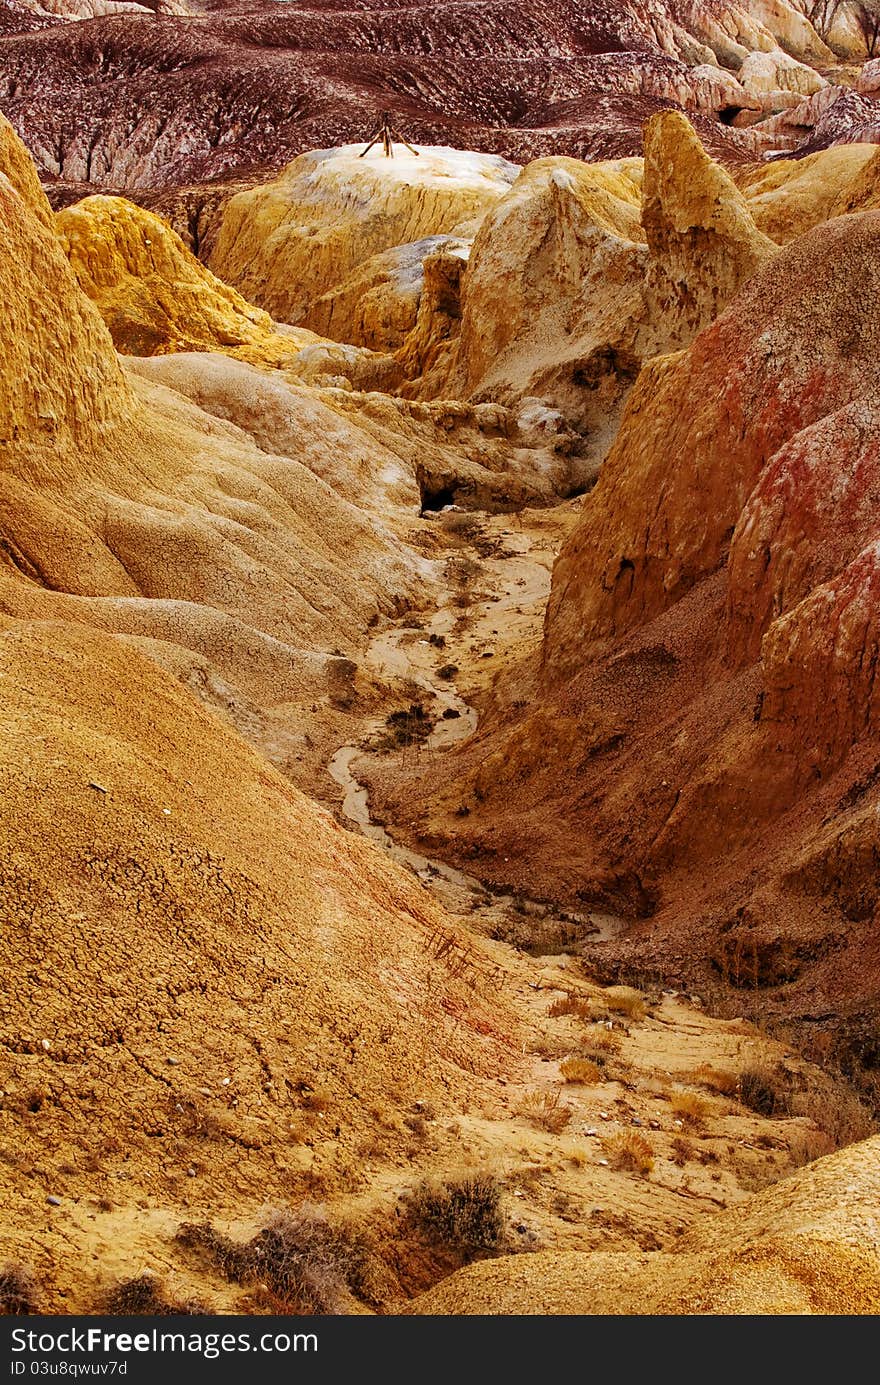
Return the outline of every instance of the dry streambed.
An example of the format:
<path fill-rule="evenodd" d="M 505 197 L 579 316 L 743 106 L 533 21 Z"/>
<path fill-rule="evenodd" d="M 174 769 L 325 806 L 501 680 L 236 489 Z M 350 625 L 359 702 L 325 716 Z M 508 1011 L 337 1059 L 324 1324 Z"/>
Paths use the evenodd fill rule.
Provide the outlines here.
<path fill-rule="evenodd" d="M 481 531 L 501 537 L 508 555 L 484 559 L 472 579 L 481 588 L 464 621 L 451 599 L 418 628 L 402 624 L 376 635 L 366 660 L 373 673 L 413 688 L 430 710 L 416 737 L 388 738 L 389 720 L 366 723 L 359 742 L 340 746 L 330 761 L 329 773 L 342 792 L 342 816 L 414 873 L 481 941 L 516 991 L 531 1032 L 529 1076 L 524 1083 L 498 1078 L 497 1100 L 463 1112 L 431 1150 L 435 1171 L 490 1171 L 508 1191 L 509 1248 L 660 1248 L 699 1217 L 743 1199 L 835 1146 L 842 1134 L 820 1115 L 839 1106 L 831 1081 L 744 1020 L 715 1020 L 704 1013 L 699 998 L 656 989 L 651 995 L 626 986 L 600 987 L 575 956 L 518 950 L 505 941 L 511 914 L 527 929 L 530 915 L 541 925 L 535 937 L 545 936 L 554 910 L 543 901 L 492 893 L 475 877 L 394 841 L 393 825 L 372 820 L 367 785 L 370 766 L 385 756 L 440 755 L 474 731 L 478 716 L 459 691 L 460 681 L 476 687 L 487 664 L 524 649 L 539 630 L 549 584 L 548 549 L 498 519 L 484 521 Z M 599 943 L 625 930 L 627 920 L 591 913 L 556 917 Z M 400 1189 L 399 1172 L 373 1170 L 374 1188 L 389 1196 Z"/>

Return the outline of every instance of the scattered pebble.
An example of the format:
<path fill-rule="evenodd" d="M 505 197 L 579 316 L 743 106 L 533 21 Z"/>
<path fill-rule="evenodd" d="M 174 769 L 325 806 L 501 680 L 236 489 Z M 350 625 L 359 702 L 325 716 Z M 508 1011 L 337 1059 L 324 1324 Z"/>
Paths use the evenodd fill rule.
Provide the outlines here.
<path fill-rule="evenodd" d="M 608 1167 L 609 1161 L 605 1158 L 601 1158 L 598 1162 L 600 1166 Z"/>
<path fill-rule="evenodd" d="M 51 1042 L 45 1038 L 40 1041 L 40 1045 L 44 1051 L 48 1052 L 51 1048 Z"/>
<path fill-rule="evenodd" d="M 584 1135 L 588 1137 L 597 1137 L 599 1133 L 597 1129 L 592 1127 L 590 1128 L 585 1128 L 583 1131 Z"/>
<path fill-rule="evenodd" d="M 197 1177 L 197 1172 L 195 1168 L 189 1167 L 187 1170 L 187 1176 L 192 1177 Z"/>
<path fill-rule="evenodd" d="M 633 1117 L 631 1122 L 633 1126 L 641 1127 L 643 1124 L 642 1120 L 636 1117 Z"/>
<path fill-rule="evenodd" d="M 62 1205 L 62 1199 L 55 1195 L 47 1195 L 46 1200 L 49 1205 L 57 1207 Z"/>
<path fill-rule="evenodd" d="M 179 1058 L 169 1056 L 166 1060 L 167 1064 L 174 1066 L 179 1065 Z"/>
<path fill-rule="evenodd" d="M 222 1080 L 222 1086 L 229 1086 L 231 1082 L 230 1078 L 227 1077 Z"/>

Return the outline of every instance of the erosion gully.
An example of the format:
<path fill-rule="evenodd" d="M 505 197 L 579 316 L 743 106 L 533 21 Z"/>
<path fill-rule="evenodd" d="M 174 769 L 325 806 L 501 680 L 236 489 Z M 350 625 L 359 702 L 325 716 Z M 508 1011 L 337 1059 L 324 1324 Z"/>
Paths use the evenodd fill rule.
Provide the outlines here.
<path fill-rule="evenodd" d="M 572 924 L 593 943 L 615 939 L 627 927 L 627 919 L 594 911 L 558 913 L 546 900 L 496 892 L 474 876 L 396 841 L 385 826 L 372 817 L 368 788 L 358 775 L 356 763 L 378 762 L 383 754 L 373 744 L 386 723 L 379 717 L 364 724 L 361 740 L 338 748 L 328 763 L 328 774 L 343 791 L 342 816 L 348 824 L 378 844 L 389 856 L 417 877 L 451 913 L 469 915 L 479 931 L 488 931 L 502 914 L 531 915 L 548 923 Z M 372 641 L 364 663 L 380 676 L 394 678 L 420 690 L 433 714 L 433 727 L 422 748 L 429 754 L 443 753 L 475 733 L 479 713 L 461 695 L 454 679 L 441 679 L 436 673 L 437 664 L 467 664 L 454 641 L 461 617 L 452 603 L 442 604 L 418 631 L 401 625 L 381 632 Z M 495 517 L 481 530 L 494 532 L 505 544 L 500 555 L 480 562 L 480 582 L 491 579 L 492 592 L 482 593 L 470 611 L 466 629 L 472 646 L 520 641 L 539 630 L 549 588 L 554 547 L 536 541 L 528 533 L 501 528 L 504 517 Z M 443 644 L 432 643 L 432 637 L 442 637 Z"/>

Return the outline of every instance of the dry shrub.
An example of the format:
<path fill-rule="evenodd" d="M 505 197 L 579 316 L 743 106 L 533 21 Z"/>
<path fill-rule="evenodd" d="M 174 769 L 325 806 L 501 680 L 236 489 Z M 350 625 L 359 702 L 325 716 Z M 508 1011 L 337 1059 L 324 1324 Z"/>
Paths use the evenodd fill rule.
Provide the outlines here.
<path fill-rule="evenodd" d="M 583 1168 L 588 1164 L 589 1158 L 586 1150 L 579 1146 L 573 1146 L 565 1151 L 567 1158 L 572 1165 L 577 1168 Z"/>
<path fill-rule="evenodd" d="M 790 1109 L 790 1095 L 787 1082 L 783 1074 L 767 1065 L 756 1065 L 745 1069 L 741 1072 L 739 1082 L 739 1096 L 742 1103 L 756 1113 L 769 1118 L 788 1114 Z"/>
<path fill-rule="evenodd" d="M 647 1008 L 645 998 L 642 993 L 632 987 L 620 985 L 610 987 L 604 990 L 601 998 L 607 1009 L 614 1013 L 623 1014 L 634 1020 L 640 1020 L 645 1017 Z"/>
<path fill-rule="evenodd" d="M 576 1018 L 588 1020 L 594 1018 L 590 999 L 569 993 L 564 996 L 553 1001 L 548 1012 L 551 1017 L 572 1016 Z"/>
<path fill-rule="evenodd" d="M 184 1223 L 179 1227 L 176 1240 L 189 1248 L 200 1251 L 230 1282 L 259 1286 L 271 1296 L 268 1304 L 285 1313 L 313 1315 L 342 1312 L 351 1292 L 370 1298 L 373 1256 L 364 1237 L 349 1227 L 333 1227 L 320 1207 L 304 1204 L 295 1211 L 278 1211 L 248 1243 L 237 1242 L 216 1231 L 209 1223 Z"/>
<path fill-rule="evenodd" d="M 447 534 L 466 539 L 473 539 L 481 532 L 481 517 L 472 513 L 456 513 L 452 512 L 441 515 L 440 525 Z"/>
<path fill-rule="evenodd" d="M 572 1108 L 566 1104 L 562 1103 L 558 1092 L 531 1092 L 524 1098 L 517 1112 L 531 1122 L 535 1127 L 554 1133 L 559 1133 L 570 1121 L 572 1114 Z"/>
<path fill-rule="evenodd" d="M 387 716 L 384 731 L 378 735 L 374 743 L 375 748 L 381 752 L 390 752 L 397 748 L 423 744 L 427 740 L 433 729 L 433 719 L 420 702 L 413 702 L 408 708 L 398 709 Z"/>
<path fill-rule="evenodd" d="M 737 1095 L 739 1080 L 737 1073 L 731 1070 L 721 1069 L 709 1064 L 702 1064 L 689 1075 L 689 1080 L 721 1095 L 732 1097 Z"/>
<path fill-rule="evenodd" d="M 468 1259 L 479 1253 L 499 1249 L 504 1239 L 504 1223 L 501 1187 L 493 1177 L 484 1174 L 440 1183 L 421 1183 L 407 1196 L 407 1214 L 409 1223 L 420 1230 L 430 1240 L 460 1254 Z"/>
<path fill-rule="evenodd" d="M 606 1138 L 602 1143 L 613 1167 L 620 1170 L 637 1173 L 643 1176 L 649 1175 L 654 1166 L 654 1156 L 650 1145 L 646 1138 L 637 1131 L 624 1130 Z"/>
<path fill-rule="evenodd" d="M 593 1026 L 586 1036 L 586 1044 L 590 1051 L 605 1055 L 614 1055 L 620 1052 L 621 1038 L 617 1032 L 606 1027 L 602 1022 Z"/>
<path fill-rule="evenodd" d="M 97 1310 L 103 1314 L 117 1316 L 162 1316 L 207 1314 L 209 1310 L 203 1306 L 192 1301 L 180 1302 L 168 1297 L 160 1280 L 150 1272 L 145 1272 L 138 1276 L 119 1283 L 100 1299 Z"/>
<path fill-rule="evenodd" d="M 805 1130 L 799 1129 L 792 1132 L 789 1138 L 787 1147 L 790 1159 L 794 1167 L 801 1167 L 833 1152 L 835 1148 L 833 1140 L 827 1133 L 821 1130 Z"/>
<path fill-rule="evenodd" d="M 603 1080 L 602 1070 L 597 1063 L 588 1058 L 572 1056 L 563 1061 L 560 1065 L 560 1072 L 566 1083 L 593 1085 Z"/>
<path fill-rule="evenodd" d="M 684 1122 L 693 1126 L 698 1126 L 703 1124 L 710 1109 L 709 1103 L 696 1094 L 684 1091 L 672 1093 L 671 1106 L 675 1115 Z"/>
<path fill-rule="evenodd" d="M 672 1162 L 681 1167 L 697 1158 L 698 1152 L 696 1147 L 691 1140 L 678 1134 L 671 1142 L 671 1152 Z"/>
<path fill-rule="evenodd" d="M 738 1184 L 744 1191 L 755 1193 L 760 1192 L 779 1182 L 788 1171 L 786 1167 L 780 1164 L 774 1156 L 761 1155 L 745 1149 L 738 1149 L 733 1158 L 732 1165 Z"/>
<path fill-rule="evenodd" d="M 833 1149 L 839 1149 L 856 1142 L 866 1139 L 877 1133 L 878 1125 L 876 1118 L 852 1088 L 842 1080 L 833 1086 L 798 1094 L 791 1102 L 792 1113 L 810 1117 L 830 1141 Z"/>
<path fill-rule="evenodd" d="M 32 1276 L 23 1266 L 8 1261 L 0 1270 L 0 1315 L 30 1315 L 38 1312 L 36 1286 Z"/>

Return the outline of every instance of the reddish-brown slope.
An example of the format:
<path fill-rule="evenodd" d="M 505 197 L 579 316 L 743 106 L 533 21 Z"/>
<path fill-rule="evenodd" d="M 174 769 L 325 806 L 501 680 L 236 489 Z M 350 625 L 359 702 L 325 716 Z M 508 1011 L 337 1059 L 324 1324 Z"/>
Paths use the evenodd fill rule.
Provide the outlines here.
<path fill-rule="evenodd" d="M 744 92 L 732 74 L 754 43 L 773 46 L 774 37 L 741 5 L 635 4 L 622 0 L 584 5 L 562 0 L 538 7 L 515 0 L 462 0 L 434 6 L 249 6 L 245 12 L 218 6 L 206 14 L 155 18 L 149 13 L 119 13 L 7 36 L 0 52 L 0 102 L 48 177 L 118 189 L 167 187 L 283 165 L 299 152 L 365 138 L 377 111 L 388 109 L 411 139 L 501 153 L 518 161 L 554 152 L 592 158 L 639 152 L 641 124 L 659 107 L 680 106 L 704 123 L 703 136 L 734 158 L 757 148 L 753 134 L 716 123 L 742 109 L 759 114 L 762 102 Z M 823 48 L 792 6 L 780 3 L 777 29 L 814 60 Z"/>
<path fill-rule="evenodd" d="M 541 665 L 499 686 L 478 733 L 433 799 L 409 800 L 402 812 L 422 835 L 476 861 L 481 875 L 535 892 L 592 900 L 647 920 L 616 946 L 634 960 L 767 991 L 761 1006 L 836 1024 L 864 1057 L 880 1006 L 880 941 L 876 931 L 880 733 L 878 593 L 880 374 L 875 346 L 880 322 L 880 213 L 840 217 L 794 242 L 756 276 L 688 351 L 648 366 L 628 406 L 617 442 L 554 573 Z"/>

